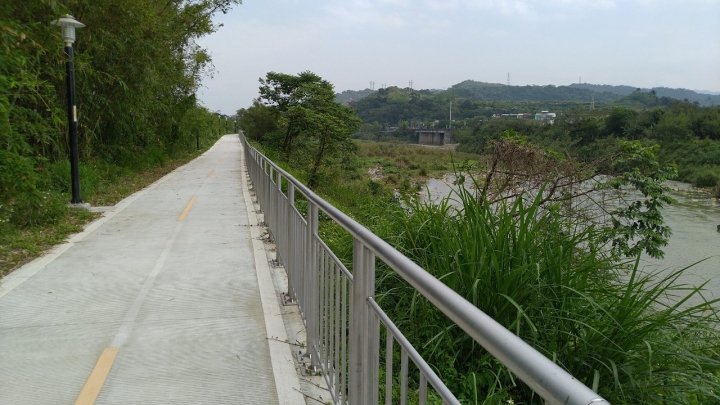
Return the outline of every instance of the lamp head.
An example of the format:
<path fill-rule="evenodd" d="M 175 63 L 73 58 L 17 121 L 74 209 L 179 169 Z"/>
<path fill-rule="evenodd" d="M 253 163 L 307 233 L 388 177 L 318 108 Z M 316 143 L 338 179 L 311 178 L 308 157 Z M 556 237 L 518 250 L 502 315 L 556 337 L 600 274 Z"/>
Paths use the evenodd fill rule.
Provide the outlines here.
<path fill-rule="evenodd" d="M 67 14 L 58 19 L 51 22 L 51 25 L 57 25 L 61 27 L 62 31 L 62 35 L 63 39 L 67 45 L 72 45 L 76 38 L 75 33 L 76 28 L 82 28 L 86 26 L 75 19 L 72 15 Z"/>

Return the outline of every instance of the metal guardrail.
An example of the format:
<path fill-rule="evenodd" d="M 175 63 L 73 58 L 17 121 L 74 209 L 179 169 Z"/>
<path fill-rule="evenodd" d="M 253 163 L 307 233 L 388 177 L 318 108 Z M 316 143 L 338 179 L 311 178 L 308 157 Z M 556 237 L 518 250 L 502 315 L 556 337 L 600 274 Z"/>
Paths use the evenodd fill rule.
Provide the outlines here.
<path fill-rule="evenodd" d="M 408 399 L 409 360 L 415 365 L 420 405 L 428 402 L 428 383 L 445 405 L 460 403 L 374 300 L 375 286 L 375 259 L 382 260 L 540 396 L 550 404 L 579 405 L 597 405 L 609 403 L 565 371 L 377 236 L 314 193 L 250 145 L 240 133 L 244 148 L 247 168 L 266 222 L 276 241 L 278 257 L 288 273 L 288 297 L 297 303 L 306 326 L 308 360 L 312 368 L 322 370 L 335 404 L 378 404 L 380 400 L 379 378 L 380 368 L 380 325 L 386 331 L 384 404 L 398 403 L 405 405 Z M 354 237 L 352 273 L 332 252 L 318 234 L 318 217 L 320 210 Z M 303 216 L 294 204 L 297 192 L 307 201 L 307 213 Z M 395 342 L 400 348 L 400 371 L 398 376 L 393 370 Z M 400 379 L 399 400 L 393 397 L 394 376 Z"/>

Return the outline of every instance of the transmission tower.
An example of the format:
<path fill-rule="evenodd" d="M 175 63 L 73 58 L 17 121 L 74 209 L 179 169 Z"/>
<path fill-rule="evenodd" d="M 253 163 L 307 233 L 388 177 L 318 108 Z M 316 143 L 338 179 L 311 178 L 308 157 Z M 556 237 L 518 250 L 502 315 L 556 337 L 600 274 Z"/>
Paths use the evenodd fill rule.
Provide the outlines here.
<path fill-rule="evenodd" d="M 507 80 L 507 86 L 510 86 L 510 74 L 508 71 Z"/>
<path fill-rule="evenodd" d="M 375 90 L 374 89 L 375 82 L 374 81 L 370 81 L 371 90 Z"/>
<path fill-rule="evenodd" d="M 412 90 L 413 81 L 411 79 L 409 82 L 409 89 Z"/>

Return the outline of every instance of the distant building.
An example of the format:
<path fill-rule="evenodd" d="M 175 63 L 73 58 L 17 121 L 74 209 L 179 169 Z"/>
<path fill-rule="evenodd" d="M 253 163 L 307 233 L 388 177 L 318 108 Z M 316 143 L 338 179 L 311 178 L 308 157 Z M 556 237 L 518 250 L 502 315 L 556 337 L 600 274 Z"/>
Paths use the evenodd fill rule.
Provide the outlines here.
<path fill-rule="evenodd" d="M 443 145 L 452 143 L 452 129 L 439 129 L 437 130 L 417 130 L 413 133 L 418 136 L 418 143 L 422 145 Z"/>
<path fill-rule="evenodd" d="M 526 119 L 530 120 L 533 119 L 533 115 L 530 113 L 505 113 L 501 114 L 493 114 L 491 118 L 501 118 L 522 119 Z M 547 111 L 542 111 L 534 115 L 534 120 L 547 122 L 551 124 L 553 123 L 556 117 L 556 113 L 551 113 Z"/>
<path fill-rule="evenodd" d="M 492 118 L 507 118 L 526 119 L 533 119 L 533 115 L 530 113 L 511 113 L 507 114 L 493 114 Z"/>
<path fill-rule="evenodd" d="M 556 113 L 551 113 L 547 111 L 541 111 L 540 113 L 536 113 L 535 116 L 535 120 L 538 121 L 544 121 L 550 123 L 548 124 L 553 124 L 556 117 Z"/>

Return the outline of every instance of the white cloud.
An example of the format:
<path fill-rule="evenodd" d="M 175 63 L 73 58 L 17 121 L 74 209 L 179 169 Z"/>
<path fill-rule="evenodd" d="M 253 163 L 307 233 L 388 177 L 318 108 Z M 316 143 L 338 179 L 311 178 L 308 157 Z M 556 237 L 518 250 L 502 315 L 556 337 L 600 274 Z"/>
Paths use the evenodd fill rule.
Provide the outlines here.
<path fill-rule="evenodd" d="M 397 27 L 404 27 L 408 20 L 406 14 L 402 13 L 397 9 L 404 9 L 409 5 L 409 1 L 405 0 L 355 0 L 351 1 L 333 1 L 326 7 L 326 11 L 333 17 L 348 23 L 359 24 L 373 24 Z"/>
<path fill-rule="evenodd" d="M 615 0 L 466 0 L 465 4 L 469 8 L 497 12 L 503 15 L 534 19 L 542 19 L 565 18 L 573 14 L 580 13 L 593 9 L 614 9 L 617 5 Z"/>
<path fill-rule="evenodd" d="M 460 6 L 460 0 L 426 0 L 425 5 L 428 9 L 436 11 L 455 10 Z"/>

